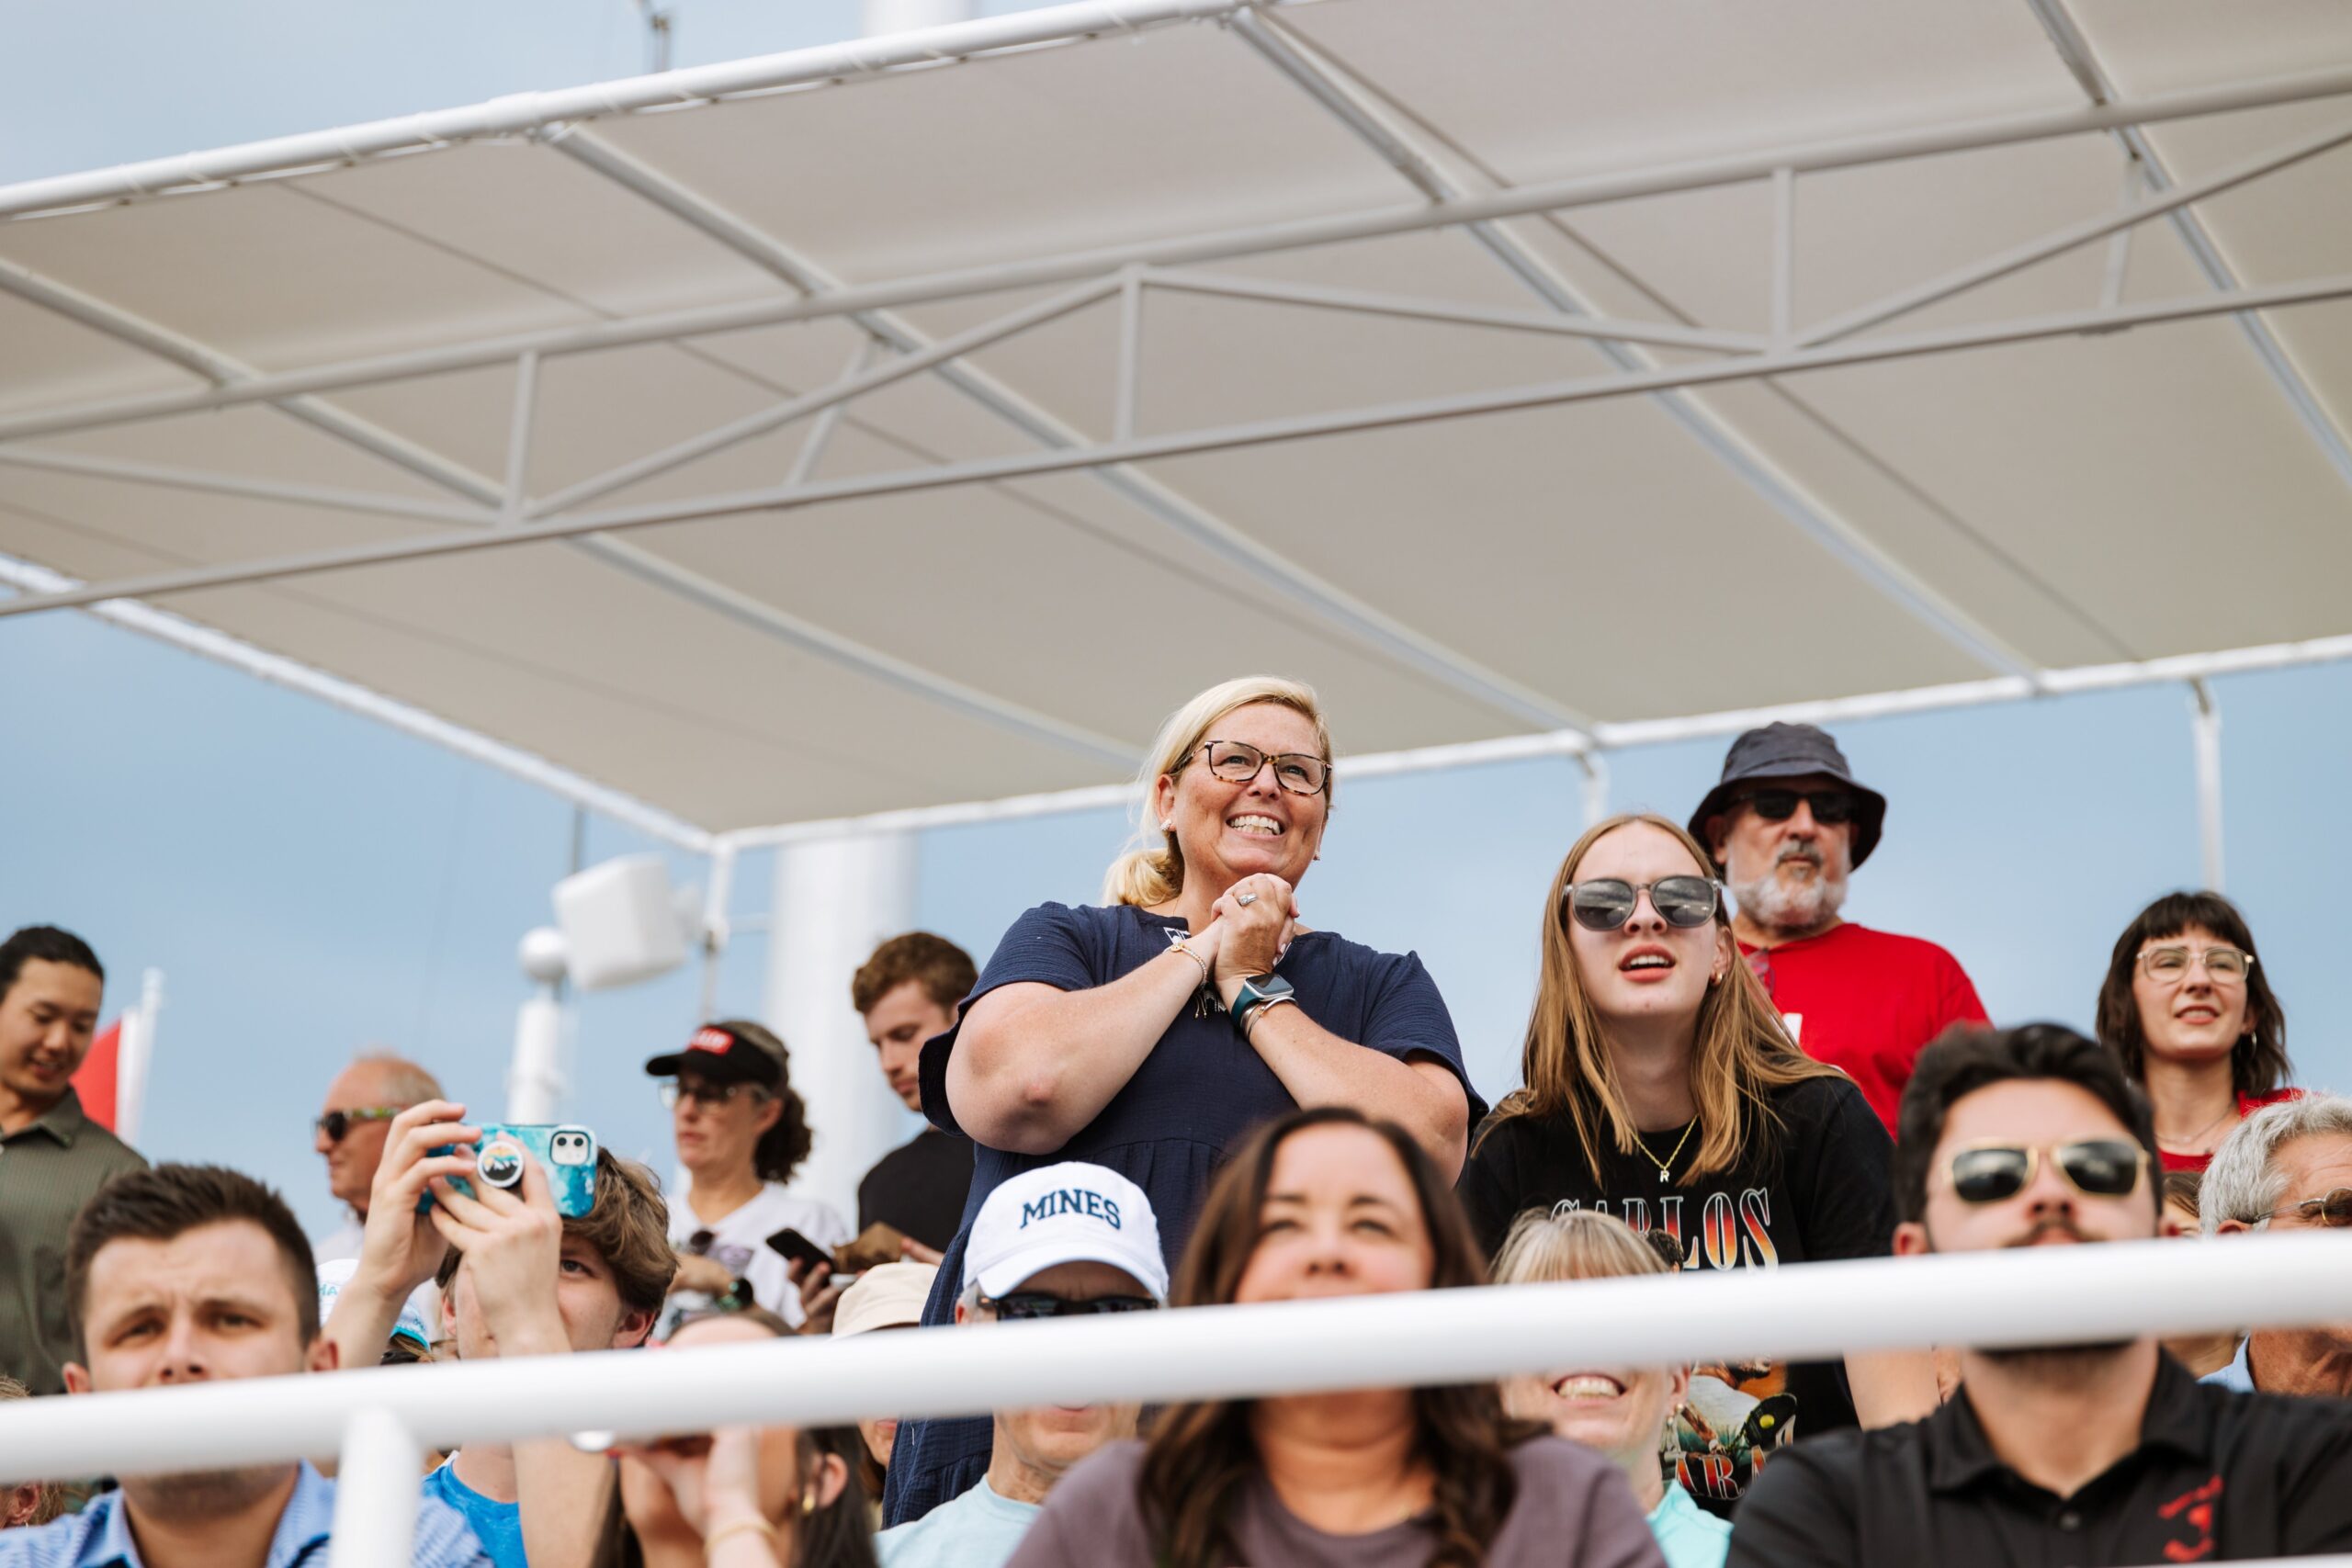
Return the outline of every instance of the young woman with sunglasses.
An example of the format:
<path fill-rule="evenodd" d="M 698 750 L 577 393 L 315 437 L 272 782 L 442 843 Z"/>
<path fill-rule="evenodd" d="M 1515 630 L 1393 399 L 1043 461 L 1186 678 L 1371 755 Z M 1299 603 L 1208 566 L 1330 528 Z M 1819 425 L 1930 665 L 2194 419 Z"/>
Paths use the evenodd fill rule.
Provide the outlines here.
<path fill-rule="evenodd" d="M 1894 1224 L 1886 1131 L 1850 1078 L 1799 1052 L 1740 955 L 1704 852 L 1683 828 L 1661 817 L 1628 814 L 1597 825 L 1578 840 L 1554 877 L 1542 925 L 1540 985 L 1522 1054 L 1523 1086 L 1502 1102 L 1476 1142 L 1458 1189 L 1483 1246 L 1497 1248 L 1520 1213 L 1595 1208 L 1615 1213 L 1638 1231 L 1662 1227 L 1683 1244 L 1686 1269 L 1770 1268 L 1812 1260 L 1886 1256 Z M 1855 1355 L 1838 1366 L 1755 1362 L 1730 1370 L 1735 1389 L 1760 1403 L 1792 1396 L 1795 1433 L 1913 1419 L 1935 1408 L 1933 1368 L 1924 1353 Z M 1736 1492 L 1736 1477 L 1709 1470 L 1699 1481 L 1719 1502 Z"/>
<path fill-rule="evenodd" d="M 922 1055 L 922 1104 L 933 1122 L 970 1135 L 978 1148 L 962 1231 L 948 1250 L 924 1322 L 949 1322 L 973 1220 L 991 1191 L 1017 1173 L 1059 1160 L 1092 1161 L 1134 1180 L 1153 1203 L 1170 1258 L 1182 1245 L 1221 1155 L 1254 1125 L 1303 1105 L 1344 1105 L 1404 1124 L 1450 1176 L 1483 1105 L 1470 1088 L 1445 1003 L 1417 955 L 1382 953 L 1306 922 L 1300 889 L 1320 850 L 1333 799 L 1332 744 L 1315 693 L 1295 682 L 1255 676 L 1214 686 L 1195 696 L 1164 724 L 1137 783 L 1146 812 L 1141 846 L 1112 865 L 1101 907 L 1045 904 L 1022 914 L 1000 942 L 954 1030 L 929 1042 Z M 986 1420 L 910 1422 L 900 1427 L 888 1479 L 888 1518 L 901 1523 L 968 1489 L 986 1470 L 992 1434 Z"/>
<path fill-rule="evenodd" d="M 2202 1171 L 2231 1132 L 2253 1111 L 2299 1094 L 2282 1084 L 2290 1075 L 2283 1008 L 2259 964 L 2244 915 L 2219 893 L 2179 891 L 2159 898 L 2141 912 L 2117 940 L 2097 1004 L 2097 1033 L 2153 1104 L 2159 1151 L 2165 1170 Z"/>
<path fill-rule="evenodd" d="M 1114 1443 L 1072 1471 L 1048 1498 L 1009 1568 L 1221 1568 L 1233 1563 L 1371 1568 L 1663 1568 L 1631 1490 L 1608 1459 L 1508 1416 L 1492 1382 L 1425 1389 L 1380 1389 L 1170 1404 L 1158 1415 L 1147 1441 Z M 1476 1246 L 1437 1165 L 1403 1129 L 1341 1107 L 1296 1111 L 1262 1128 L 1238 1149 L 1206 1201 L 1172 1292 L 1180 1308 L 1484 1286 L 1487 1278 Z"/>

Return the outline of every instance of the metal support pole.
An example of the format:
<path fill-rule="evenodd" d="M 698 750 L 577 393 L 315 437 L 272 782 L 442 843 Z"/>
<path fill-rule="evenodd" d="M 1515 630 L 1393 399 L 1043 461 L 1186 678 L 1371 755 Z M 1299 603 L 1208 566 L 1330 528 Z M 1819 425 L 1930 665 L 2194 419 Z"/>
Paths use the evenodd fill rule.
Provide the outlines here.
<path fill-rule="evenodd" d="M 2110 238 L 2099 301 L 2101 308 L 2111 309 L 2121 303 L 2127 277 L 2130 255 L 2135 227 L 2119 229 Z M 2137 203 L 2145 193 L 2144 171 L 2136 158 L 2126 158 L 2120 199 L 2121 206 L 2128 208 Z"/>
<path fill-rule="evenodd" d="M 1584 829 L 1589 829 L 1606 818 L 1610 813 L 1610 771 L 1604 758 L 1595 751 L 1586 750 L 1573 754 L 1582 776 L 1581 789 Z"/>
<path fill-rule="evenodd" d="M 481 507 L 332 487 L 233 477 L 119 457 L 0 446 L 0 465 L 273 502 L 325 507 L 333 510 L 480 526 L 492 523 L 492 514 Z"/>
<path fill-rule="evenodd" d="M 2201 867 L 2204 887 L 2217 893 L 2224 891 L 2224 829 L 2222 810 L 2222 717 L 2218 703 L 2208 682 L 2200 678 L 2190 682 L 2192 733 L 2194 750 Z"/>
<path fill-rule="evenodd" d="M 540 982 L 537 992 L 518 1008 L 514 1049 L 507 1083 L 507 1121 L 516 1124 L 540 1124 L 554 1121 L 563 1091 L 562 1055 L 563 1010 L 554 983 Z"/>
<path fill-rule="evenodd" d="M 365 1406 L 353 1412 L 345 1431 L 338 1467 L 329 1568 L 409 1568 L 421 1495 L 423 1450 L 417 1439 L 399 1419 L 381 1407 Z"/>
<path fill-rule="evenodd" d="M 703 955 L 699 1007 L 695 1023 L 718 1018 L 720 971 L 732 928 L 729 917 L 732 884 L 738 851 L 732 841 L 721 840 L 714 844 L 709 862 L 710 881 L 706 898 L 699 941 Z"/>
<path fill-rule="evenodd" d="M 1793 328 L 1794 241 L 1795 209 L 1794 169 L 1784 165 L 1772 172 L 1772 186 L 1774 217 L 1770 338 L 1775 348 L 1787 345 Z"/>
<path fill-rule="evenodd" d="M 837 402 L 820 412 L 789 468 L 785 484 L 794 488 L 810 480 L 848 407 L 845 402 Z M 878 340 L 869 335 L 861 337 L 838 379 L 847 381 L 863 373 L 871 365 L 875 353 L 880 345 Z"/>
<path fill-rule="evenodd" d="M 1141 372 L 1143 290 L 1145 278 L 1144 270 L 1133 266 L 1122 270 L 1120 288 L 1120 320 L 1113 430 L 1114 440 L 1125 440 L 1134 436 Z"/>
<path fill-rule="evenodd" d="M 540 357 L 536 351 L 526 351 L 517 359 L 503 502 L 500 511 L 501 525 L 511 525 L 522 516 L 525 505 Z"/>

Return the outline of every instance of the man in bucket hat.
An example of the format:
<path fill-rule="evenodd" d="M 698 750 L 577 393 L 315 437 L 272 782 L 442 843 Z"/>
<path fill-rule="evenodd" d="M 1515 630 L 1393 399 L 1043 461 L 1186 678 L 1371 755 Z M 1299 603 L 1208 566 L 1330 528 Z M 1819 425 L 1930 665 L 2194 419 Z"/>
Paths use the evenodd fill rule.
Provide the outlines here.
<path fill-rule="evenodd" d="M 991 1191 L 972 1224 L 956 1314 L 957 1327 L 1155 1309 L 1165 1305 L 1169 1283 L 1153 1209 L 1142 1190 L 1107 1168 L 1083 1162 L 1065 1162 L 1026 1171 Z M 921 1518 L 881 1532 L 875 1544 L 882 1568 L 997 1568 L 1012 1556 L 1059 1477 L 1108 1442 L 1135 1435 L 1138 1404 L 1076 1405 L 996 1412 L 989 1468 L 977 1483 Z"/>
<path fill-rule="evenodd" d="M 1702 800 L 1688 826 L 1713 855 L 1736 900 L 1735 932 L 1751 966 L 1804 1052 L 1849 1074 L 1892 1134 L 1900 1100 L 1919 1051 L 1955 1021 L 1985 1022 L 1986 1014 L 1968 976 L 1951 954 L 1933 942 L 1871 929 L 1841 919 L 1849 874 L 1864 863 L 1879 842 L 1886 809 L 1885 796 L 1857 783 L 1837 741 L 1815 726 L 1777 722 L 1742 734 L 1728 750 L 1720 783 Z"/>

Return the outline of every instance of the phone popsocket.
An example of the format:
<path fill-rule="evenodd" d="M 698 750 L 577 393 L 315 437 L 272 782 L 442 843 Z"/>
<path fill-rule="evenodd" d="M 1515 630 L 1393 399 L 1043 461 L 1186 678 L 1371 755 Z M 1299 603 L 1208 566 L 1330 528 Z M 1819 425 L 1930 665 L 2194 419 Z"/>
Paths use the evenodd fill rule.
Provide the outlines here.
<path fill-rule="evenodd" d="M 537 1159 L 546 1175 L 559 1214 L 568 1218 L 584 1217 L 594 1206 L 598 1145 L 593 1131 L 575 1124 L 546 1125 L 484 1124 L 475 1149 L 475 1179 L 485 1185 L 515 1191 L 521 1185 L 526 1155 Z M 451 1183 L 458 1190 L 473 1196 L 470 1181 L 459 1177 Z M 437 1146 L 430 1152 L 437 1156 L 459 1152 L 457 1145 Z M 430 1209 L 433 1201 L 429 1189 L 419 1201 L 418 1213 Z"/>

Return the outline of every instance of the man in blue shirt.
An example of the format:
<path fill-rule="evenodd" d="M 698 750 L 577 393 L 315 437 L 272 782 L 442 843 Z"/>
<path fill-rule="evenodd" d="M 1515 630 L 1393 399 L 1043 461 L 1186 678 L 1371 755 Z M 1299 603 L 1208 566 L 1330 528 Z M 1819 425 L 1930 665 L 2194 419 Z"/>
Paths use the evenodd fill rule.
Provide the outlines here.
<path fill-rule="evenodd" d="M 222 1168 L 169 1164 L 114 1178 L 79 1213 L 67 1239 L 65 1288 L 79 1358 L 63 1368 L 68 1393 L 77 1394 L 334 1370 L 336 1348 L 321 1336 L 311 1253 L 298 1222 L 277 1194 L 255 1180 Z M 335 1488 L 305 1461 L 225 1470 L 129 1477 L 82 1512 L 40 1527 L 0 1532 L 0 1568 L 283 1568 L 324 1562 Z M 444 1505 L 425 1499 L 417 1516 L 413 1560 L 421 1568 L 488 1568 L 489 1560 L 465 1521 Z"/>
<path fill-rule="evenodd" d="M 2352 1225 L 2352 1098 L 2313 1090 L 2256 1111 L 2241 1122 L 2216 1151 L 2202 1181 L 2199 1221 L 2207 1236 L 2265 1231 L 2337 1228 Z M 2240 1340 L 2233 1361 L 2201 1381 L 2234 1390 L 2335 1398 L 2352 1395 L 2352 1322 L 2289 1329 L 2260 1329 Z"/>
<path fill-rule="evenodd" d="M 956 1321 L 959 1328 L 1004 1321 L 1155 1309 L 1166 1303 L 1168 1279 L 1153 1208 L 1141 1189 L 1105 1167 L 1073 1160 L 1026 1171 L 997 1186 L 976 1217 L 966 1253 Z M 989 1468 L 970 1488 L 922 1517 L 882 1532 L 875 1542 L 882 1568 L 999 1568 L 1011 1558 L 1061 1475 L 1108 1442 L 1134 1436 L 1140 1407 L 1125 1403 L 1077 1408 L 1057 1406 L 995 1413 Z"/>

